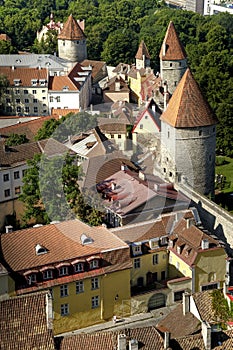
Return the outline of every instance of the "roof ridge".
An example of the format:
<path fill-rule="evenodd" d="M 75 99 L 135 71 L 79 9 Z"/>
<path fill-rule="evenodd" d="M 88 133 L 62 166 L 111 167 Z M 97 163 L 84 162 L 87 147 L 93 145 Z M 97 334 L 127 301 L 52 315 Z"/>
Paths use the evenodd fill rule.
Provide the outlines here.
<path fill-rule="evenodd" d="M 86 37 L 83 31 L 78 23 L 75 19 L 71 13 L 70 15 L 65 23 L 61 32 L 58 36 L 58 39 L 69 40 L 81 40 L 86 38 Z"/>

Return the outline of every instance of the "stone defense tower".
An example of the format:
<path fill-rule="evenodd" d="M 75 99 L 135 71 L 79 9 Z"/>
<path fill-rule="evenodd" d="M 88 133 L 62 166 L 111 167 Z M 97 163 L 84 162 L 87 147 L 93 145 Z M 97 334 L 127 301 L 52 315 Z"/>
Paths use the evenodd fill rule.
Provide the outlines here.
<path fill-rule="evenodd" d="M 150 56 L 147 48 L 143 40 L 142 40 L 140 44 L 137 52 L 135 57 L 136 61 L 136 69 L 140 70 L 142 68 L 150 67 Z"/>
<path fill-rule="evenodd" d="M 163 83 L 167 85 L 168 91 L 172 96 L 178 84 L 186 70 L 188 66 L 187 63 L 187 57 L 184 49 L 180 41 L 178 36 L 174 25 L 172 21 L 169 24 L 163 43 L 161 48 L 159 58 L 160 56 L 160 73 Z"/>
<path fill-rule="evenodd" d="M 216 126 L 217 120 L 207 102 L 204 98 L 197 83 L 194 78 L 189 68 L 188 68 L 183 76 L 170 100 L 166 110 L 161 114 L 161 170 L 167 179 L 172 182 L 178 182 L 182 181 L 188 184 L 192 188 L 201 193 L 206 195 L 214 193 L 215 161 L 216 131 Z"/>
<path fill-rule="evenodd" d="M 62 31 L 58 36 L 58 49 L 59 57 L 66 59 L 72 62 L 80 62 L 87 58 L 86 37 L 81 27 L 71 14 L 68 18 L 67 22 L 65 23 Z"/>

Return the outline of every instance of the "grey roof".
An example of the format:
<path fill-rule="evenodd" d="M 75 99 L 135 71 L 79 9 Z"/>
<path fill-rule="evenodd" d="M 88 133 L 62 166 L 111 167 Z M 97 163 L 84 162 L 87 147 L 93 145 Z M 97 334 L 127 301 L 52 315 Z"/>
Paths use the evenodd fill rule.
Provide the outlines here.
<path fill-rule="evenodd" d="M 35 68 L 39 66 L 42 68 L 55 69 L 55 68 L 60 69 L 58 68 L 63 69 L 67 67 L 70 68 L 70 62 L 66 60 L 60 58 L 54 55 L 44 54 L 15 54 L 11 55 L 0 55 L 0 66 L 15 66 L 22 67 Z"/>

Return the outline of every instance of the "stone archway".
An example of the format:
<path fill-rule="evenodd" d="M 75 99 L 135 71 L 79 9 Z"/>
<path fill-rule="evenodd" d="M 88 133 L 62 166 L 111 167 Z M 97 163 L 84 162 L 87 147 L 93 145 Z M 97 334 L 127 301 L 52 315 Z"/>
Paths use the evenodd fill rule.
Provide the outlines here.
<path fill-rule="evenodd" d="M 148 302 L 148 311 L 156 309 L 162 307 L 166 306 L 166 296 L 162 293 L 156 293 L 158 294 L 153 294 L 150 298 Z"/>

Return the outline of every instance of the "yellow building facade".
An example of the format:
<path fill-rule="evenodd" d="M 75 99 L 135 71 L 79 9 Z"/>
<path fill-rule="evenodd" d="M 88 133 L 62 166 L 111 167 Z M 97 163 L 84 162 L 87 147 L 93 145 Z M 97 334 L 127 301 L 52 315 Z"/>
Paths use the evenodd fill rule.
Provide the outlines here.
<path fill-rule="evenodd" d="M 131 314 L 130 303 L 130 269 L 125 269 L 127 270 L 118 271 L 74 282 L 53 287 L 52 292 L 53 298 L 54 320 L 54 333 L 57 334 L 89 326 L 95 324 L 111 320 L 113 316 L 122 317 L 122 315 L 127 316 Z"/>

